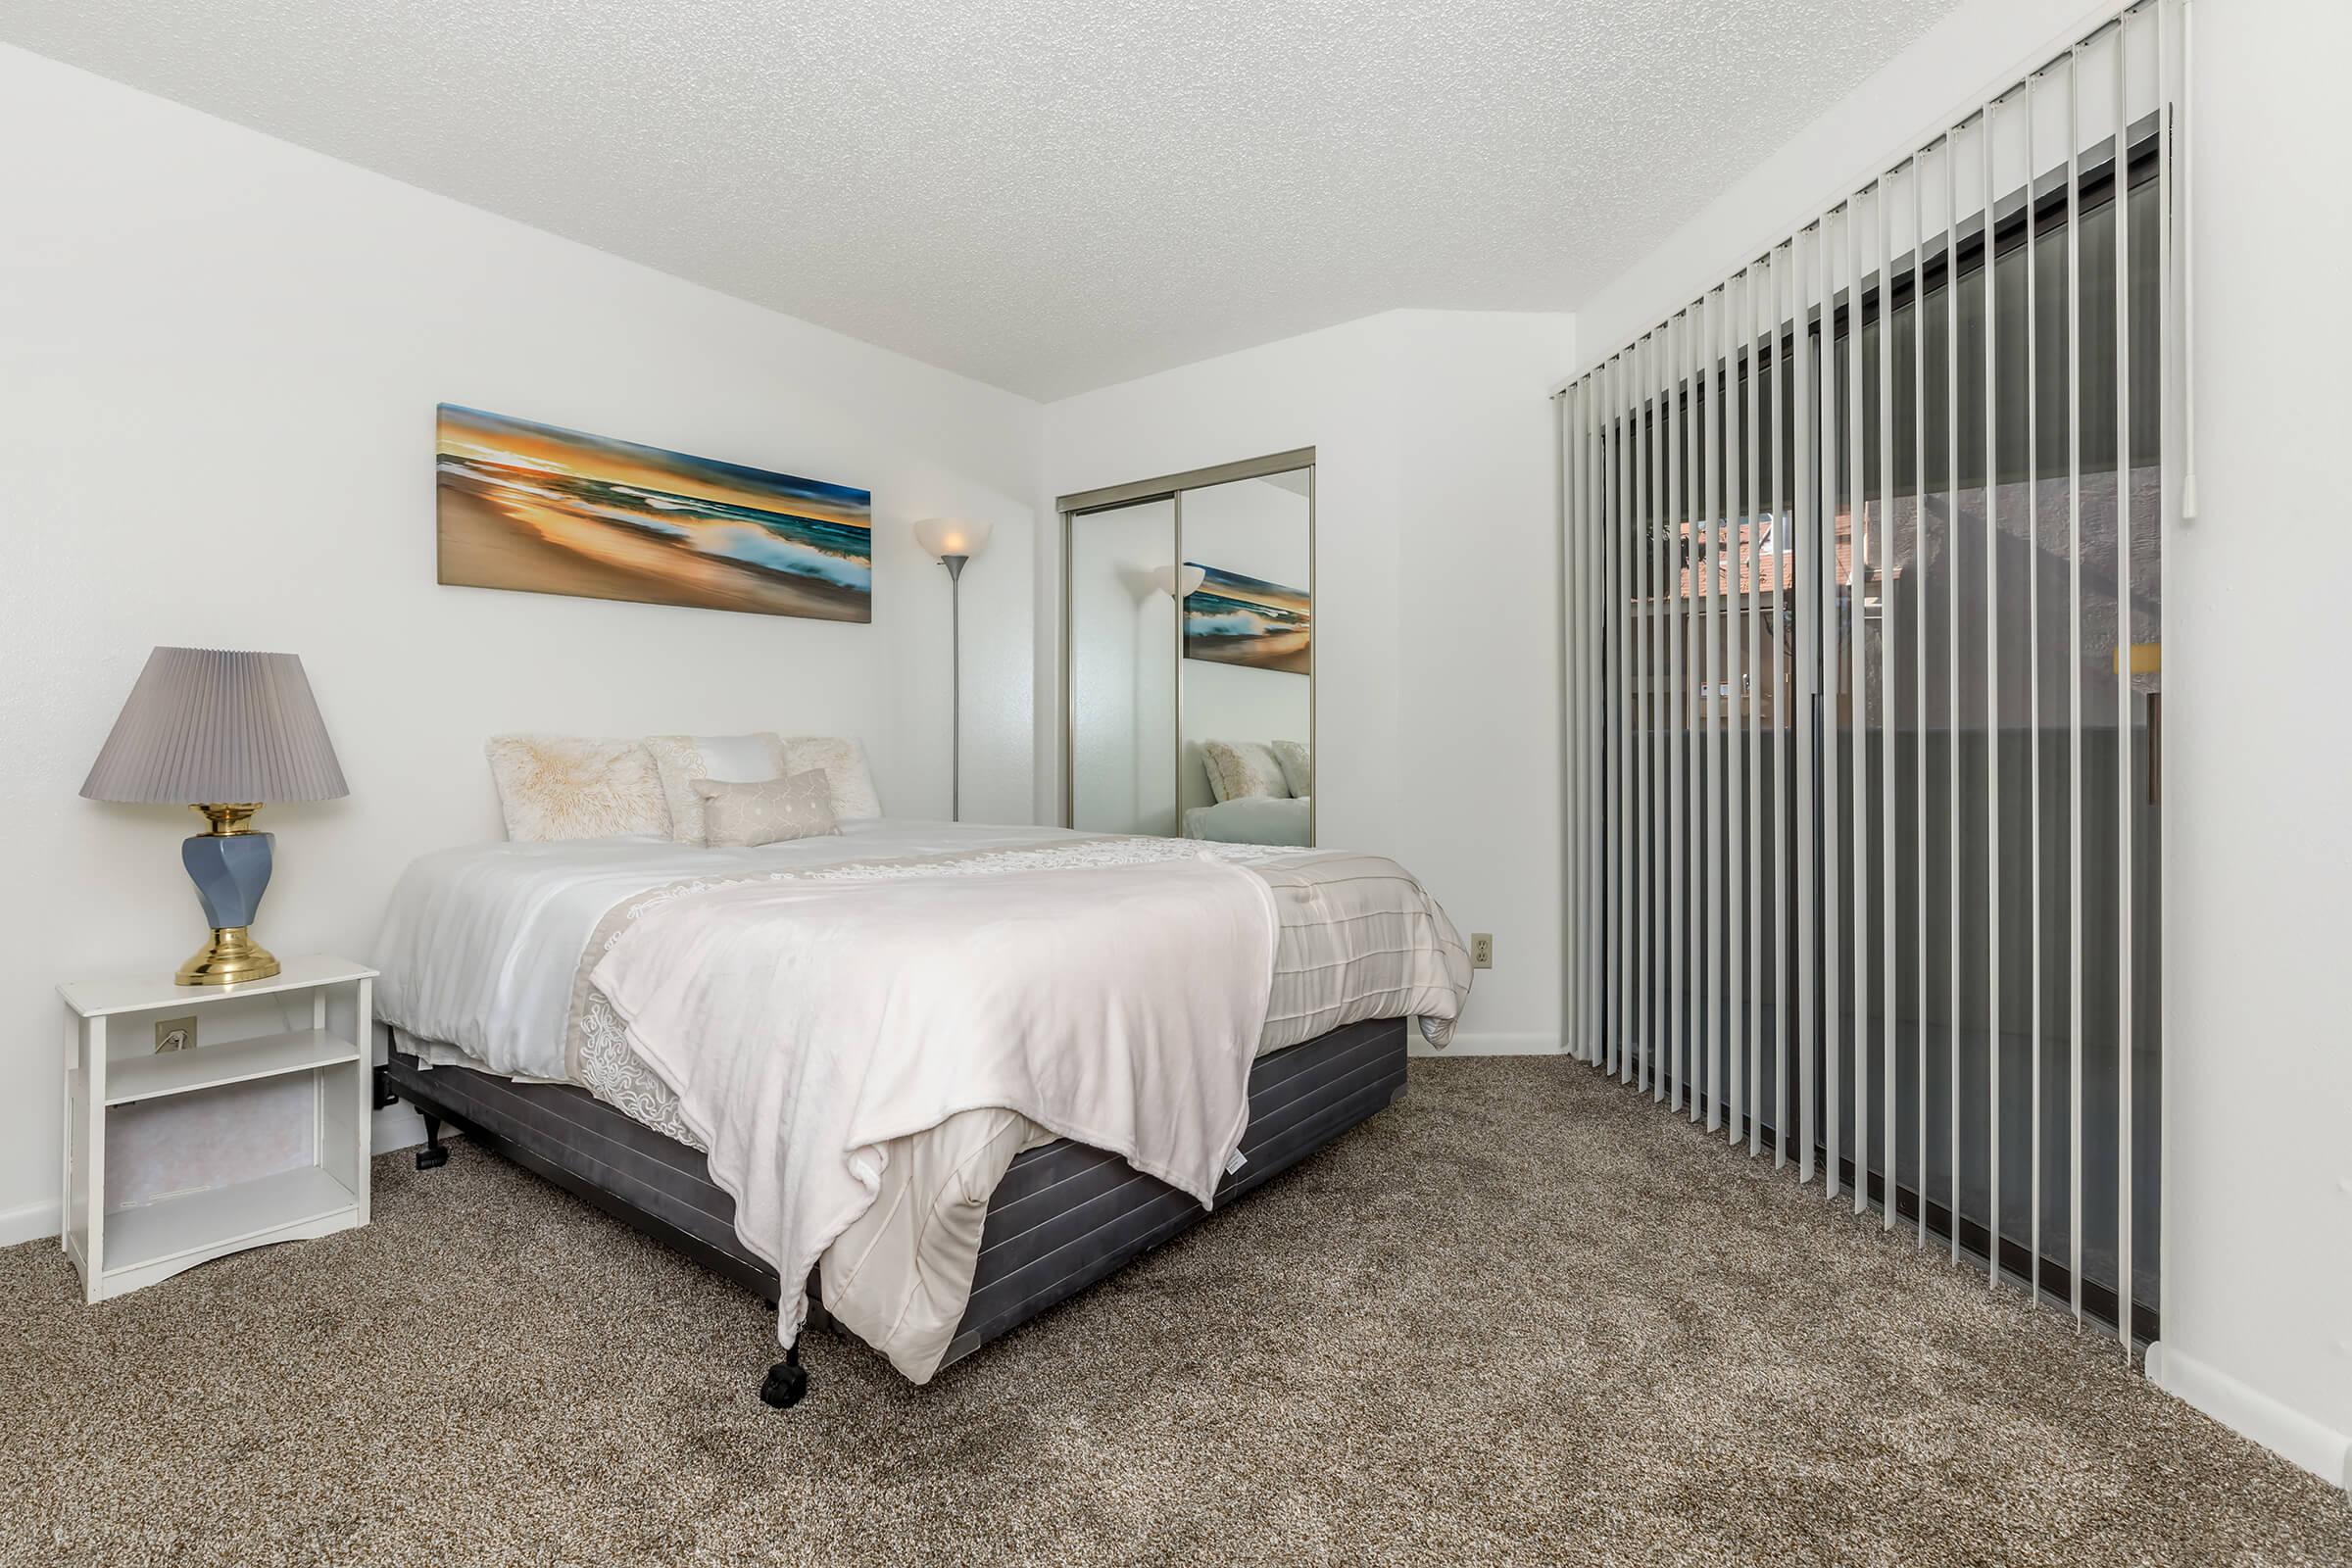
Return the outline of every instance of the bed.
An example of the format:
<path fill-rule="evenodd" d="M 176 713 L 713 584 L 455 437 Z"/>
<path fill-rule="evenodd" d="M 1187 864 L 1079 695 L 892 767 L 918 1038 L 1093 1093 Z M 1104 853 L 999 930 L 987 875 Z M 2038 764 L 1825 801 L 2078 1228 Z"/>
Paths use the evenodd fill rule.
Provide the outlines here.
<path fill-rule="evenodd" d="M 378 1015 L 392 1030 L 386 1088 L 427 1116 L 429 1168 L 445 1122 L 777 1301 L 784 1354 L 760 1390 L 778 1407 L 806 1393 L 802 1328 L 824 1324 L 869 1344 L 918 1384 L 1302 1158 L 1401 1095 L 1407 1023 L 1442 1045 L 1468 986 L 1468 958 L 1444 911 L 1394 861 L 1352 854 L 870 819 L 843 823 L 840 834 L 741 850 L 638 839 L 480 846 L 424 857 L 401 879 L 378 947 Z"/>

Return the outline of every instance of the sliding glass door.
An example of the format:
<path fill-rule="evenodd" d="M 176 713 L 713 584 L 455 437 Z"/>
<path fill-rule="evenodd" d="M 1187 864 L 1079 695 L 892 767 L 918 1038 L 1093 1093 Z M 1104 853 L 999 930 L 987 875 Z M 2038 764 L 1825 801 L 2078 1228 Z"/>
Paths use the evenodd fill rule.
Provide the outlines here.
<path fill-rule="evenodd" d="M 1822 1184 L 1832 1198 L 2143 1339 L 2154 1333 L 2159 1281 L 2161 544 L 2174 497 L 2164 451 L 2174 342 L 2168 10 L 2150 0 L 1920 149 L 1575 384 L 1563 398 L 1569 632 L 1571 1018 L 1579 1053 L 1668 1105 Z"/>

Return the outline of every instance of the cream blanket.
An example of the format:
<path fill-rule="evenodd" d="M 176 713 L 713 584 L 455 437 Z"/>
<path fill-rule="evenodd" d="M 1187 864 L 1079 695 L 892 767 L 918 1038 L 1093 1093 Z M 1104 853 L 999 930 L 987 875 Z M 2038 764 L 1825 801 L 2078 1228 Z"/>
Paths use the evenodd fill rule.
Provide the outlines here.
<path fill-rule="evenodd" d="M 825 1250 L 875 1201 L 892 1145 L 969 1110 L 1005 1109 L 1056 1134 L 1112 1152 L 1207 1205 L 1248 1122 L 1247 1086 L 1272 991 L 1278 909 L 1262 877 L 1205 858 L 986 875 L 913 875 L 864 881 L 778 879 L 713 887 L 647 909 L 596 964 L 590 980 L 623 1022 L 631 1048 L 675 1093 L 681 1114 L 709 1149 L 712 1178 L 737 1200 L 737 1232 L 785 1282 L 778 1336 L 789 1344 L 807 1316 L 803 1283 Z"/>

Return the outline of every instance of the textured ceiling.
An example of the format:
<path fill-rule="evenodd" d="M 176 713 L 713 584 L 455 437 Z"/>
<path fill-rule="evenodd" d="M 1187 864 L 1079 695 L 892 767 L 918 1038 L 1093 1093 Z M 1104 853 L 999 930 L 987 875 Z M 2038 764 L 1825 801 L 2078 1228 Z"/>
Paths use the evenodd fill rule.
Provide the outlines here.
<path fill-rule="evenodd" d="M 1569 309 L 1955 5 L 1956 0 L 12 0 L 0 9 L 0 37 L 373 170 L 1023 394 L 1052 398 L 1391 308 Z"/>

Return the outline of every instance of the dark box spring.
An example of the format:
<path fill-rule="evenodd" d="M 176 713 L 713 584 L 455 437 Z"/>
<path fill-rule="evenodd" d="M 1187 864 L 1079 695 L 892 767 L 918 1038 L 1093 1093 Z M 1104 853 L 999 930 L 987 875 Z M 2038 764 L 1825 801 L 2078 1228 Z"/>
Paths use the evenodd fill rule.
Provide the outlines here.
<path fill-rule="evenodd" d="M 387 1057 L 388 1086 L 400 1097 L 462 1127 L 483 1144 L 772 1299 L 779 1294 L 776 1273 L 745 1249 L 733 1231 L 733 1200 L 710 1180 L 705 1154 L 638 1123 L 575 1086 L 520 1083 L 462 1068 L 424 1068 L 397 1050 Z M 1105 1276 L 1206 1216 L 1191 1199 L 1109 1153 L 1065 1139 L 1016 1155 L 991 1200 L 968 1307 L 942 1364 L 949 1364 Z M 1219 1184 L 1218 1207 L 1278 1174 L 1400 1097 L 1405 1088 L 1405 1019 L 1352 1024 L 1256 1060 L 1250 1079 L 1250 1119 L 1240 1149 L 1248 1161 Z"/>

